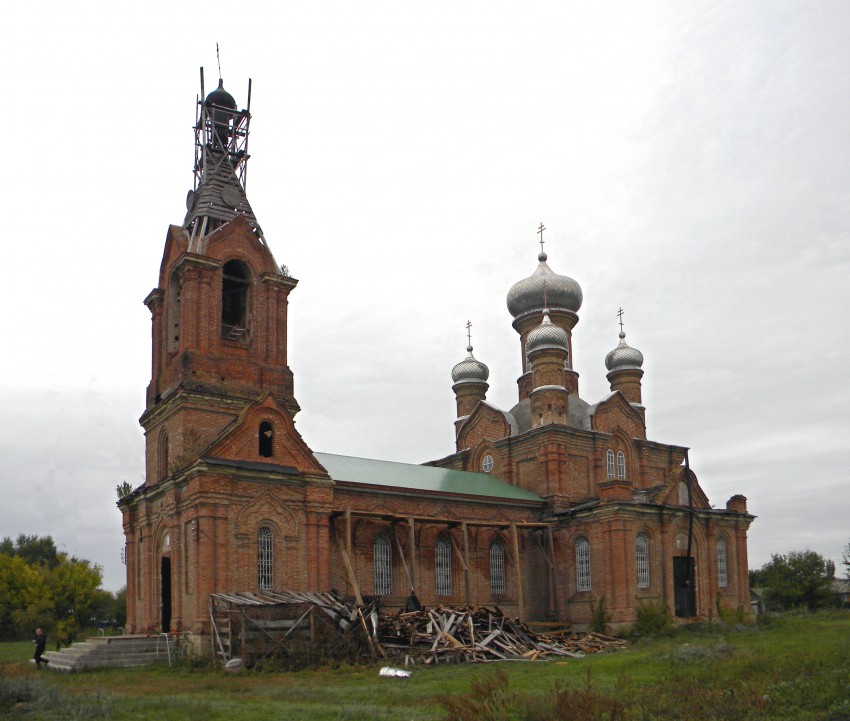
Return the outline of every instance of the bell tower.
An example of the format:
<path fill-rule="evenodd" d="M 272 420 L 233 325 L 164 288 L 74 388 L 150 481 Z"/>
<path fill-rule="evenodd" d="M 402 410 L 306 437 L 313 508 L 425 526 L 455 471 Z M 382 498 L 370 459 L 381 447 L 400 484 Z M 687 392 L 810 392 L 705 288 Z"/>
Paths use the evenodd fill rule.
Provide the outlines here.
<path fill-rule="evenodd" d="M 240 110 L 220 78 L 216 89 L 205 96 L 203 72 L 201 68 L 201 92 L 196 105 L 194 183 L 187 196 L 187 213 L 182 226 L 169 226 L 157 287 L 144 299 L 152 315 L 152 377 L 141 422 L 146 431 L 148 484 L 158 482 L 202 451 L 247 406 L 270 392 L 291 417 L 300 410 L 293 393 L 293 376 L 287 364 L 287 297 L 298 282 L 277 265 L 246 196 L 251 84 L 247 86 L 248 108 Z"/>

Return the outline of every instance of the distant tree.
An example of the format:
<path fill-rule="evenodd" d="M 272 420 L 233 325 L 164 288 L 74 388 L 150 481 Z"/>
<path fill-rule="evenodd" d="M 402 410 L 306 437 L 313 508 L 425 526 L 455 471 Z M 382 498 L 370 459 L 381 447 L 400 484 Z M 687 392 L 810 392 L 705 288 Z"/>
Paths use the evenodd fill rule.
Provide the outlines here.
<path fill-rule="evenodd" d="M 68 558 L 65 554 L 60 554 L 61 561 L 49 576 L 48 580 L 54 615 L 57 620 L 75 621 L 78 628 L 89 625 L 100 598 L 98 594 L 102 580 L 102 570 L 99 565 L 73 557 Z"/>
<path fill-rule="evenodd" d="M 53 538 L 21 535 L 13 542 L 9 536 L 0 541 L 0 639 L 28 638 L 34 629 L 40 626 L 57 634 L 61 633 L 72 639 L 74 630 L 91 625 L 100 608 L 107 608 L 110 616 L 115 604 L 114 594 L 100 588 L 103 572 L 99 565 L 57 551 Z"/>
<path fill-rule="evenodd" d="M 58 564 L 58 552 L 52 537 L 48 536 L 41 537 L 34 535 L 19 534 L 15 542 L 9 537 L 4 537 L 0 545 L 0 552 L 7 555 L 21 557 L 27 564 L 45 566 L 52 569 Z"/>
<path fill-rule="evenodd" d="M 842 556 L 842 565 L 846 566 L 845 574 L 846 578 L 850 581 L 850 542 L 848 542 L 843 551 Z"/>
<path fill-rule="evenodd" d="M 757 582 L 753 585 L 766 587 L 766 603 L 771 607 L 787 610 L 794 608 L 805 607 L 811 610 L 832 605 L 834 601 L 831 581 L 827 575 L 827 562 L 821 555 L 809 550 L 793 551 L 783 555 L 773 554 L 770 562 L 750 576 Z"/>
<path fill-rule="evenodd" d="M 836 567 L 834 562 L 830 559 L 826 561 L 825 574 L 829 580 L 834 580 L 835 576 Z"/>
<path fill-rule="evenodd" d="M 127 606 L 127 602 L 126 598 L 127 594 L 127 589 L 126 585 L 120 588 L 114 595 L 113 617 L 117 625 L 122 627 L 126 626 Z"/>
<path fill-rule="evenodd" d="M 44 576 L 44 569 L 28 565 L 22 557 L 5 553 L 0 553 L 0 638 L 8 639 L 25 637 L 26 629 L 31 633 L 37 625 L 49 625 L 52 618 L 49 596 Z"/>

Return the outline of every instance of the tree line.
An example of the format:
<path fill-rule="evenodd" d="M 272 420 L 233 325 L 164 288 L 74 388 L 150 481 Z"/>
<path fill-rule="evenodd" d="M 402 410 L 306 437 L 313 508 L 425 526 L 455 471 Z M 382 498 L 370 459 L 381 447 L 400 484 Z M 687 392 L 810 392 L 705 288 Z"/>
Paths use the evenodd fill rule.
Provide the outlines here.
<path fill-rule="evenodd" d="M 125 588 L 115 594 L 102 588 L 102 568 L 97 564 L 57 550 L 53 537 L 21 534 L 15 540 L 5 536 L 0 543 L 0 640 L 17 640 L 29 638 L 37 627 L 44 629 L 55 643 L 69 644 L 80 631 L 98 626 L 123 626 L 126 618 L 126 599 Z"/>
<path fill-rule="evenodd" d="M 763 598 L 768 609 L 781 611 L 803 608 L 813 610 L 838 606 L 842 605 L 842 599 L 835 586 L 836 566 L 834 562 L 811 550 L 805 550 L 771 555 L 771 560 L 759 569 L 749 571 L 749 584 L 751 589 L 755 588 L 764 589 Z M 845 566 L 847 578 L 850 579 L 850 542 L 843 551 L 841 564 Z"/>

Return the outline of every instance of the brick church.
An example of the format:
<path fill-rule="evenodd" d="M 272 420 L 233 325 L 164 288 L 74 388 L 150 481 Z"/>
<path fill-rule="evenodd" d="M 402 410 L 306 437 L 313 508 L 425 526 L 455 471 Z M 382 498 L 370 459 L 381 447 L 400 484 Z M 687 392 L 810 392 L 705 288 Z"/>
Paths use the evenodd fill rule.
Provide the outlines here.
<path fill-rule="evenodd" d="M 287 322 L 290 295 L 298 284 L 275 260 L 244 191 L 251 104 L 242 111 L 219 79 L 218 88 L 198 101 L 194 179 L 183 224 L 168 227 L 157 287 L 144 299 L 152 315 L 152 376 L 141 421 L 146 436 L 146 481 L 119 502 L 126 541 L 128 632 L 152 629 L 210 634 L 210 594 L 223 592 L 336 591 L 351 598 L 379 597 L 384 610 L 402 607 L 413 592 L 424 605 L 494 604 L 527 620 L 586 624 L 601 600 L 615 628 L 629 625 L 642 602 L 664 603 L 677 618 L 712 619 L 722 609 L 748 609 L 747 529 L 753 519 L 741 494 L 730 498 L 723 509 L 713 508 L 688 464 L 686 447 L 648 440 L 641 396 L 643 354 L 626 343 L 625 333 L 604 360 L 611 392 L 593 404 L 582 399 L 573 365 L 573 332 L 583 300 L 578 282 L 553 270 L 542 250 L 535 270 L 508 290 L 507 302 L 520 350 L 517 405 L 505 411 L 487 403 L 488 368 L 468 351 L 451 372 L 457 407 L 455 451 L 443 459 L 416 465 L 315 452 L 294 425 L 299 408 L 288 363 Z"/>

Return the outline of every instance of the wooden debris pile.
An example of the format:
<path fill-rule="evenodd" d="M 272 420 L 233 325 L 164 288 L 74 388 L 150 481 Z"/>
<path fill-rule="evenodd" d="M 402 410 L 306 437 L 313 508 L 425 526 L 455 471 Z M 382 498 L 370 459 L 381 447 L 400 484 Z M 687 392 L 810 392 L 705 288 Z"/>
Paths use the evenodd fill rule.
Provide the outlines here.
<path fill-rule="evenodd" d="M 551 659 L 559 657 L 583 658 L 586 654 L 625 647 L 625 642 L 619 639 L 594 633 L 580 635 L 567 632 L 548 634 L 535 634 L 517 618 L 508 618 L 498 608 L 476 607 L 445 608 L 438 607 L 419 611 L 400 612 L 392 616 L 381 616 L 378 621 L 377 632 L 378 640 L 384 651 L 412 657 L 426 664 L 442 662 L 482 662 Z"/>

